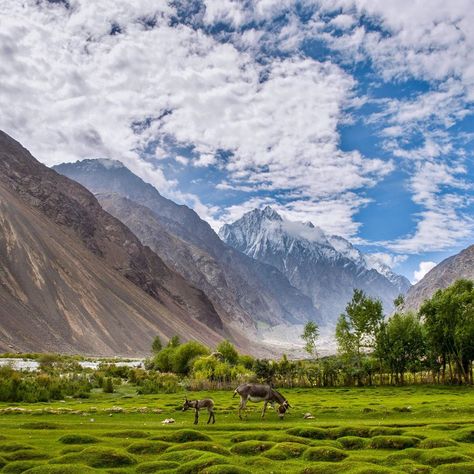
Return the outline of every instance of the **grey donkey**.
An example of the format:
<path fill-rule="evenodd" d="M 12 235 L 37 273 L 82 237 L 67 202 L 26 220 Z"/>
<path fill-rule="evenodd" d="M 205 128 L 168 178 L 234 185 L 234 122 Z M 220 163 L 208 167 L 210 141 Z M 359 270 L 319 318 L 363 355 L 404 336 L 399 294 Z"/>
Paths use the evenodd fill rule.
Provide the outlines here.
<path fill-rule="evenodd" d="M 212 419 L 213 425 L 215 422 L 214 406 L 214 402 L 212 399 L 208 398 L 200 400 L 188 400 L 186 396 L 182 409 L 182 411 L 186 411 L 191 408 L 195 410 L 195 415 L 194 424 L 198 424 L 199 414 L 199 409 L 207 409 L 209 416 L 207 423 L 208 425 Z"/>

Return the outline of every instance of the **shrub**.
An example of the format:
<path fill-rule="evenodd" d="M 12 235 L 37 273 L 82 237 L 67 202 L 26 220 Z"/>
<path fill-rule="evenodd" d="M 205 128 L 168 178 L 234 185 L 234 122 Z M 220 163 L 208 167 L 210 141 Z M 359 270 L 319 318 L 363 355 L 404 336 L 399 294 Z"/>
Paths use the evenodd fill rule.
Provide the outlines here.
<path fill-rule="evenodd" d="M 268 450 L 276 444 L 274 442 L 264 441 L 259 441 L 253 440 L 255 441 L 246 441 L 238 443 L 231 448 L 231 452 L 235 454 L 244 455 L 255 455 Z"/>
<path fill-rule="evenodd" d="M 59 442 L 63 444 L 80 444 L 78 445 L 87 444 L 91 444 L 99 442 L 99 439 L 93 436 L 85 434 L 67 434 L 69 435 L 65 435 L 58 439 Z"/>
<path fill-rule="evenodd" d="M 113 382 L 111 377 L 107 377 L 104 381 L 103 386 L 103 392 L 106 393 L 114 393 L 114 387 Z"/>
<path fill-rule="evenodd" d="M 169 373 L 148 373 L 146 376 L 142 377 L 136 381 L 138 388 L 137 390 L 138 394 L 146 394 L 169 393 L 175 393 L 182 389 L 179 384 L 179 378 L 175 374 Z"/>
<path fill-rule="evenodd" d="M 341 450 L 336 448 L 328 447 L 310 447 L 305 451 L 303 456 L 305 460 L 310 461 L 319 461 L 336 462 L 341 461 L 348 456 Z"/>
<path fill-rule="evenodd" d="M 172 370 L 175 373 L 181 374 L 185 375 L 189 373 L 192 368 L 192 363 L 194 359 L 200 356 L 209 354 L 209 349 L 199 343 L 195 341 L 190 341 L 177 347 L 171 358 Z"/>
<path fill-rule="evenodd" d="M 369 443 L 369 447 L 373 449 L 404 449 L 416 446 L 420 441 L 416 438 L 403 436 L 376 436 L 371 439 Z"/>

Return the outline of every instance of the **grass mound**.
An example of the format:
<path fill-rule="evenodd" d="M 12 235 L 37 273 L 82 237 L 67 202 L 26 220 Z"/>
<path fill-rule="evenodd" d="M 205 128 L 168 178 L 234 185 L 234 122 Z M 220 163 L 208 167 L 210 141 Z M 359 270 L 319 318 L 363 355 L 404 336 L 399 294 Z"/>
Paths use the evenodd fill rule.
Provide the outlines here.
<path fill-rule="evenodd" d="M 325 439 L 328 437 L 328 433 L 325 429 L 313 427 L 296 427 L 287 430 L 288 434 L 304 438 L 315 439 Z"/>
<path fill-rule="evenodd" d="M 399 428 L 387 427 L 381 426 L 379 427 L 374 427 L 369 430 L 369 436 L 371 437 L 385 435 L 401 435 L 403 434 L 403 430 Z"/>
<path fill-rule="evenodd" d="M 35 448 L 29 444 L 25 444 L 16 442 L 9 442 L 11 443 L 6 443 L 0 444 L 0 452 L 5 453 L 9 453 L 22 450 L 31 450 Z"/>
<path fill-rule="evenodd" d="M 272 448 L 275 444 L 274 442 L 266 441 L 260 441 L 254 440 L 252 441 L 245 441 L 237 444 L 231 448 L 231 452 L 235 454 L 242 455 L 256 455 Z"/>
<path fill-rule="evenodd" d="M 205 469 L 212 466 L 222 464 L 228 464 L 228 461 L 225 457 L 214 454 L 209 453 L 196 460 L 186 463 L 176 469 L 177 474 L 196 474 L 200 473 Z"/>
<path fill-rule="evenodd" d="M 272 436 L 267 433 L 261 432 L 254 432 L 250 433 L 241 433 L 234 435 L 229 439 L 233 443 L 239 443 L 239 442 L 255 440 L 264 441 L 269 440 L 270 436 Z"/>
<path fill-rule="evenodd" d="M 172 446 L 167 449 L 167 452 L 171 452 L 187 450 L 191 449 L 201 451 L 205 451 L 227 456 L 230 454 L 228 450 L 221 446 L 215 443 L 206 441 L 193 441 L 191 442 L 183 443 L 178 445 Z"/>
<path fill-rule="evenodd" d="M 10 454 L 6 455 L 5 458 L 10 461 L 19 461 L 41 459 L 48 459 L 50 456 L 47 454 L 33 449 L 25 449 L 23 450 L 19 450 L 15 451 Z"/>
<path fill-rule="evenodd" d="M 474 443 L 474 427 L 468 427 L 470 428 L 465 428 L 460 430 L 454 434 L 453 433 L 453 438 L 458 441 L 463 442 L 470 443 Z"/>
<path fill-rule="evenodd" d="M 168 453 L 165 453 L 160 456 L 160 460 L 167 461 L 177 462 L 181 464 L 196 460 L 204 456 L 205 452 L 196 450 L 187 450 L 183 451 L 176 451 Z"/>
<path fill-rule="evenodd" d="M 2 469 L 7 463 L 7 461 L 2 457 L 0 457 L 0 469 Z"/>
<path fill-rule="evenodd" d="M 101 472 L 83 465 L 66 465 L 41 465 L 30 469 L 24 472 L 28 474 L 87 474 L 97 472 Z"/>
<path fill-rule="evenodd" d="M 345 426 L 341 427 L 332 428 L 328 430 L 329 437 L 333 439 L 337 439 L 341 437 L 354 436 L 366 438 L 370 436 L 370 428 L 362 426 Z"/>
<path fill-rule="evenodd" d="M 60 429 L 64 428 L 62 426 L 55 423 L 47 422 L 28 422 L 30 423 L 25 423 L 19 426 L 23 429 L 34 430 L 51 430 Z"/>
<path fill-rule="evenodd" d="M 154 461 L 150 462 L 143 463 L 137 466 L 136 472 L 140 474 L 148 474 L 165 471 L 166 472 L 170 471 L 178 467 L 180 463 L 169 461 Z"/>
<path fill-rule="evenodd" d="M 215 465 L 210 467 L 206 468 L 202 471 L 201 470 L 202 474 L 251 474 L 251 471 L 237 466 L 227 465 Z"/>
<path fill-rule="evenodd" d="M 449 431 L 456 430 L 460 428 L 460 425 L 456 424 L 436 424 L 432 425 L 428 425 L 428 428 L 435 430 L 445 431 Z"/>
<path fill-rule="evenodd" d="M 429 439 L 425 439 L 419 443 L 418 447 L 421 449 L 429 449 L 447 447 L 452 446 L 456 446 L 457 444 L 456 442 L 450 439 L 442 438 L 427 438 Z"/>
<path fill-rule="evenodd" d="M 315 442 L 309 438 L 304 438 L 283 433 L 275 434 L 268 436 L 268 441 L 273 441 L 278 443 L 285 442 L 289 442 L 302 444 L 307 446 L 311 445 Z M 323 441 L 327 443 L 333 443 L 338 444 L 334 441 L 324 440 L 317 440 L 319 441 Z"/>
<path fill-rule="evenodd" d="M 99 442 L 99 439 L 91 435 L 83 434 L 67 434 L 69 435 L 65 435 L 58 439 L 59 442 L 63 444 L 93 444 Z"/>
<path fill-rule="evenodd" d="M 469 457 L 452 450 L 452 448 L 437 448 L 429 450 L 420 452 L 419 459 L 423 464 L 427 464 L 434 467 L 444 464 L 464 463 L 468 462 L 472 462 L 472 458 Z"/>
<path fill-rule="evenodd" d="M 330 462 L 315 462 L 298 472 L 301 474 L 337 474 L 345 472 L 349 472 L 342 469 L 344 469 L 341 464 Z"/>
<path fill-rule="evenodd" d="M 164 442 L 160 441 L 143 441 L 139 442 L 136 442 L 130 445 L 127 449 L 128 452 L 133 454 L 142 455 L 156 454 L 160 454 L 166 450 L 170 446 L 169 443 Z"/>
<path fill-rule="evenodd" d="M 89 447 L 77 453 L 68 454 L 51 460 L 50 464 L 69 464 L 80 463 L 91 467 L 100 468 L 112 468 L 134 465 L 136 462 L 135 458 L 120 450 L 110 448 L 94 447 Z"/>
<path fill-rule="evenodd" d="M 337 441 L 341 444 L 344 449 L 351 450 L 363 449 L 367 446 L 368 442 L 368 440 L 360 437 L 354 436 L 343 436 L 345 437 L 337 438 L 339 439 Z"/>
<path fill-rule="evenodd" d="M 164 436 L 150 438 L 153 440 L 159 440 L 172 442 L 177 443 L 183 443 L 193 441 L 211 441 L 211 438 L 207 435 L 195 430 L 191 430 L 183 429 L 184 430 L 179 430 Z"/>
<path fill-rule="evenodd" d="M 20 474 L 28 470 L 41 465 L 41 463 L 37 461 L 16 461 L 8 464 L 3 468 L 2 473 L 13 474 Z"/>
<path fill-rule="evenodd" d="M 376 436 L 371 439 L 369 443 L 369 447 L 373 449 L 396 449 L 400 450 L 416 446 L 420 441 L 416 438 L 404 436 Z"/>
<path fill-rule="evenodd" d="M 308 447 L 302 444 L 289 442 L 281 442 L 276 445 L 262 455 L 273 460 L 285 460 L 293 458 L 298 458 Z"/>
<path fill-rule="evenodd" d="M 451 464 L 445 464 L 437 467 L 433 472 L 436 474 L 474 474 L 474 461 L 469 463 Z"/>
<path fill-rule="evenodd" d="M 316 461 L 337 462 L 341 461 L 348 456 L 341 450 L 336 448 L 328 447 L 311 447 L 305 451 L 303 456 L 305 460 L 310 461 Z"/>
<path fill-rule="evenodd" d="M 122 431 L 110 432 L 103 435 L 107 437 L 118 438 L 147 438 L 151 435 L 150 434 L 146 432 L 138 430 L 126 430 Z"/>

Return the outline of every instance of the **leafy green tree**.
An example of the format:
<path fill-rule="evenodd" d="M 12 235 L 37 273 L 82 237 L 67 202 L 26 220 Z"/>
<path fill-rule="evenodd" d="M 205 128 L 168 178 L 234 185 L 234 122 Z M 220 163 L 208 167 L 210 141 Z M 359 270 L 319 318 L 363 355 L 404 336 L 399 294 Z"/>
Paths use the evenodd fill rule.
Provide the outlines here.
<path fill-rule="evenodd" d="M 151 367 L 162 372 L 172 372 L 173 368 L 173 362 L 174 354 L 177 349 L 174 347 L 166 347 L 156 354 L 152 361 Z"/>
<path fill-rule="evenodd" d="M 410 313 L 406 314 L 395 313 L 386 323 L 382 323 L 380 330 L 377 335 L 376 344 L 376 352 L 379 358 L 384 361 L 390 370 L 395 376 L 396 383 L 404 384 L 404 375 L 408 369 L 425 356 L 425 344 L 422 325 L 415 315 Z"/>
<path fill-rule="evenodd" d="M 471 379 L 471 372 L 470 367 L 474 358 L 474 282 L 467 280 L 458 280 L 448 288 L 437 291 L 430 300 L 425 301 L 420 309 L 419 314 L 425 324 L 429 348 L 442 360 L 443 374 L 443 381 L 445 381 L 446 365 L 451 370 L 450 361 L 454 364 L 459 382 L 462 378 L 468 383 Z"/>
<path fill-rule="evenodd" d="M 223 340 L 217 345 L 216 350 L 221 353 L 227 363 L 234 365 L 238 363 L 239 355 L 233 344 L 227 340 Z"/>
<path fill-rule="evenodd" d="M 103 392 L 106 393 L 114 393 L 114 388 L 112 378 L 108 377 L 106 378 L 105 378 L 103 386 Z"/>
<path fill-rule="evenodd" d="M 276 366 L 273 361 L 269 361 L 265 359 L 255 359 L 253 367 L 253 371 L 258 379 L 265 383 L 272 384 L 273 382 L 276 371 Z"/>
<path fill-rule="evenodd" d="M 318 325 L 314 321 L 309 321 L 305 324 L 303 333 L 301 337 L 305 343 L 304 348 L 307 353 L 312 357 L 317 357 L 316 342 L 318 338 L 320 333 Z"/>
<path fill-rule="evenodd" d="M 187 375 L 192 368 L 192 363 L 196 357 L 204 355 L 209 355 L 210 353 L 209 349 L 203 345 L 195 341 L 189 341 L 175 348 L 171 358 L 172 372 L 180 374 Z"/>
<path fill-rule="evenodd" d="M 152 352 L 156 354 L 157 353 L 161 351 L 163 347 L 161 340 L 159 336 L 156 336 L 153 341 L 152 344 Z"/>
<path fill-rule="evenodd" d="M 361 383 L 363 374 L 362 365 L 362 358 L 365 353 L 374 348 L 376 335 L 383 320 L 383 313 L 381 301 L 369 298 L 362 290 L 354 289 L 352 300 L 346 305 L 346 312 L 340 315 L 336 327 L 336 338 L 339 352 L 346 360 L 346 364 L 351 365 L 353 360 L 354 368 L 346 374 L 350 377 L 354 377 Z"/>
<path fill-rule="evenodd" d="M 395 308 L 400 309 L 398 308 L 402 308 L 405 303 L 405 299 L 403 295 L 401 294 L 396 297 L 393 303 L 394 303 Z"/>

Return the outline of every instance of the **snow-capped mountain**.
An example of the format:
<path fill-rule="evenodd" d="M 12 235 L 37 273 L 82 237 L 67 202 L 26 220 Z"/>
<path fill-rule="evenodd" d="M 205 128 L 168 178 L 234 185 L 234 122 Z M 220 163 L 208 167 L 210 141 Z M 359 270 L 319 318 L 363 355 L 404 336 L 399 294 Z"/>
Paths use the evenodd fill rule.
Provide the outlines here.
<path fill-rule="evenodd" d="M 381 299 L 386 312 L 392 311 L 393 301 L 400 293 L 405 294 L 411 284 L 405 277 L 396 274 L 385 264 L 373 256 L 364 254 L 345 239 L 339 236 L 327 236 L 323 230 L 309 222 L 294 222 L 283 219 L 272 207 L 268 206 L 262 210 L 253 210 L 232 224 L 224 225 L 219 232 L 219 236 L 228 244 L 257 260 L 274 266 L 284 273 L 293 285 L 311 298 L 327 323 L 333 323 L 351 298 L 354 287 L 361 289 L 371 296 Z"/>

